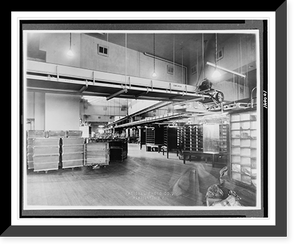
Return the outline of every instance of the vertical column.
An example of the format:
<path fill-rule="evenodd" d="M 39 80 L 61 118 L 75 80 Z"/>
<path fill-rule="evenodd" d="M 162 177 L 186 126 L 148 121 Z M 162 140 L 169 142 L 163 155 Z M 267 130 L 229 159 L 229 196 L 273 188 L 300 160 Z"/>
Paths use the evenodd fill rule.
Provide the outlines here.
<path fill-rule="evenodd" d="M 34 95 L 34 110 L 35 126 L 35 130 L 45 130 L 45 93 L 37 92 L 35 92 Z"/>

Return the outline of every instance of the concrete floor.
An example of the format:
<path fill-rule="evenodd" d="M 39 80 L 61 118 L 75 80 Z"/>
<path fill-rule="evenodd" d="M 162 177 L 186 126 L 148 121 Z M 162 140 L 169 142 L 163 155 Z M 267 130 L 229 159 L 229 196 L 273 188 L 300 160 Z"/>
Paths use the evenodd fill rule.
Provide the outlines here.
<path fill-rule="evenodd" d="M 175 153 L 170 153 L 169 159 L 161 153 L 155 152 L 146 152 L 145 145 L 141 150 L 138 144 L 129 144 L 128 149 L 128 158 L 122 162 L 113 162 L 108 166 L 94 169 L 90 166 L 85 166 L 80 168 L 52 171 L 35 173 L 28 171 L 25 191 L 26 195 L 27 205 L 52 206 L 205 206 L 205 194 L 209 186 L 218 182 L 219 168 L 212 168 L 210 164 L 195 161 L 183 163 Z"/>

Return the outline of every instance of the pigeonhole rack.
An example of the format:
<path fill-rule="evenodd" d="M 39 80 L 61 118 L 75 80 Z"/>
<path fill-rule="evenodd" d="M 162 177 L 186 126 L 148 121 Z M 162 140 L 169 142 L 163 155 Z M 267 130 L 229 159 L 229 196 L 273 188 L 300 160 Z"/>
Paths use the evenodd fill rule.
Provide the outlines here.
<path fill-rule="evenodd" d="M 177 152 L 177 128 L 175 127 L 171 127 L 165 126 L 164 129 L 164 143 L 163 154 L 165 149 L 166 150 L 167 156 L 168 159 L 169 157 L 169 152 L 173 150 L 176 150 Z"/>

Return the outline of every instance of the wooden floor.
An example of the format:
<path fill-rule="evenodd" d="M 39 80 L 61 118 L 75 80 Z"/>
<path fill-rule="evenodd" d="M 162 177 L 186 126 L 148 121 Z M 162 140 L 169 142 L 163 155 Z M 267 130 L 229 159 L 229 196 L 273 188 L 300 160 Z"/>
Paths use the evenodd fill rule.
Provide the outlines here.
<path fill-rule="evenodd" d="M 138 144 L 129 144 L 128 151 L 128 158 L 122 162 L 113 162 L 109 166 L 98 169 L 94 169 L 90 166 L 86 167 L 53 171 L 34 173 L 36 172 L 28 172 L 27 177 L 27 205 L 68 206 L 204 206 L 205 194 L 209 186 L 218 182 L 219 168 L 212 168 L 210 164 L 195 161 L 183 163 L 175 153 L 170 153 L 169 159 L 161 153 L 155 152 L 146 152 L 144 145 L 140 150 Z"/>

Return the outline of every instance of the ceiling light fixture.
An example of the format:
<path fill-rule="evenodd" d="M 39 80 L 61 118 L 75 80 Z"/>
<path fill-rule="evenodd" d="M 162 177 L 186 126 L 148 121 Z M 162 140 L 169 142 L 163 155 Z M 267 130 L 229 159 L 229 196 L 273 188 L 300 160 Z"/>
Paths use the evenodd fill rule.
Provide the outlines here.
<path fill-rule="evenodd" d="M 69 57 L 73 57 L 74 55 L 73 51 L 72 50 L 71 43 L 72 45 L 72 41 L 71 32 L 70 35 L 70 46 L 68 51 L 67 54 Z"/>
<path fill-rule="evenodd" d="M 231 73 L 238 76 L 245 78 L 247 76 L 239 73 L 225 68 L 217 65 L 210 62 L 207 62 L 206 64 L 213 67 L 229 73 Z"/>
<path fill-rule="evenodd" d="M 219 81 L 220 80 L 221 74 L 218 69 L 217 64 L 217 55 L 218 51 L 217 44 L 217 32 L 215 35 L 215 69 L 212 75 L 212 79 L 216 81 Z"/>
<path fill-rule="evenodd" d="M 153 58 L 154 62 L 153 60 L 154 64 L 154 70 L 152 76 L 155 77 L 157 76 L 155 70 L 155 32 L 153 35 L 153 47 L 154 57 Z"/>
<path fill-rule="evenodd" d="M 183 65 L 183 41 L 181 45 L 182 59 L 181 69 L 182 71 L 181 73 L 182 77 L 182 84 L 184 84 L 184 78 Z M 186 82 L 185 83 L 186 85 Z"/>

